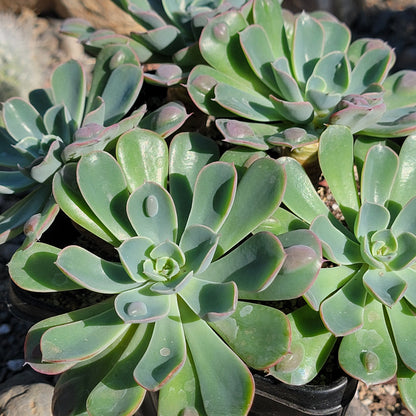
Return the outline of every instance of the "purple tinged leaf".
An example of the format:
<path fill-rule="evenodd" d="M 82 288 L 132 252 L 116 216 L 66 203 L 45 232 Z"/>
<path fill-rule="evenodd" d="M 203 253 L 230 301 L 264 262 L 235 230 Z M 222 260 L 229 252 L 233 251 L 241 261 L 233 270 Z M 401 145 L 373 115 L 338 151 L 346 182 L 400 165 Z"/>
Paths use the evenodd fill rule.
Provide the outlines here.
<path fill-rule="evenodd" d="M 155 73 L 146 72 L 144 75 L 145 80 L 155 85 L 164 86 L 170 86 L 178 84 L 181 82 L 185 81 L 185 75 L 182 70 L 180 66 L 172 64 L 162 64 L 156 69 Z"/>
<path fill-rule="evenodd" d="M 292 149 L 304 148 L 302 147 L 310 145 L 317 143 L 319 138 L 315 135 L 308 132 L 302 128 L 298 127 L 289 127 L 278 133 L 268 138 L 267 141 L 269 144 L 289 147 Z"/>
<path fill-rule="evenodd" d="M 146 116 L 140 121 L 139 125 L 141 128 L 151 130 L 158 134 L 164 139 L 173 133 L 181 127 L 189 117 L 183 104 L 176 102 L 169 102 Z"/>

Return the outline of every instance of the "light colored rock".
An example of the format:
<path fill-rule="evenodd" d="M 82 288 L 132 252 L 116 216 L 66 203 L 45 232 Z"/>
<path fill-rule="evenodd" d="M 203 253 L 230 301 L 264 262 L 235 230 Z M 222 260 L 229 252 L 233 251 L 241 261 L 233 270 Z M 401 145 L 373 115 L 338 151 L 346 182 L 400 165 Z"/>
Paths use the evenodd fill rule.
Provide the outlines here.
<path fill-rule="evenodd" d="M 127 34 L 131 31 L 136 31 L 140 30 L 139 24 L 127 13 L 123 11 L 110 0 L 15 0 L 0 0 L 0 11 L 6 11 L 15 13 L 19 13 L 26 9 L 32 10 L 37 14 L 44 14 L 52 11 L 62 18 L 76 17 L 86 19 L 96 28 L 105 28 L 110 29 L 122 34 Z"/>
<path fill-rule="evenodd" d="M 53 391 L 54 389 L 52 385 L 40 381 L 39 377 L 34 376 L 30 373 L 22 373 L 6 382 L 0 385 L 0 416 L 52 416 L 51 406 Z"/>

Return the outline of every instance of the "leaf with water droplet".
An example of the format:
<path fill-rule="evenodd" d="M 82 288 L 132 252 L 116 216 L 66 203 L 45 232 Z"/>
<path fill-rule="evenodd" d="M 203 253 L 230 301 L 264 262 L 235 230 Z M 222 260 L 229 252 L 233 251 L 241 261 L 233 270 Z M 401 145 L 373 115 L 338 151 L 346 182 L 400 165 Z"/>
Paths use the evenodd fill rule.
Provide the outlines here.
<path fill-rule="evenodd" d="M 127 291 L 121 293 L 115 298 L 114 305 L 117 313 L 124 322 L 129 323 L 143 323 L 154 322 L 163 318 L 168 314 L 170 306 L 170 296 L 160 295 L 150 290 L 151 283 L 140 288 Z"/>

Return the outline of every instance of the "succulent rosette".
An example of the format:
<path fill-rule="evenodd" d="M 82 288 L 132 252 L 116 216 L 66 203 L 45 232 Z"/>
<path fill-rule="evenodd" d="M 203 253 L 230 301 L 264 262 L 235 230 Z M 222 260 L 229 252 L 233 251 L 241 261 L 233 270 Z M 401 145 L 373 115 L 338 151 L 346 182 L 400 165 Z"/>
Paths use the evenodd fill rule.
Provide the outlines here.
<path fill-rule="evenodd" d="M 395 60 L 394 50 L 381 40 L 364 38 L 352 42 L 349 29 L 330 14 L 325 12 L 305 13 L 295 16 L 281 9 L 279 1 L 254 0 L 249 11 L 230 10 L 211 19 L 201 33 L 199 43 L 201 54 L 207 64 L 197 65 L 189 75 L 187 85 L 188 91 L 195 104 L 204 112 L 218 118 L 216 122 L 226 141 L 264 150 L 277 146 L 295 149 L 316 143 L 328 124 L 338 124 L 350 127 L 352 132 L 374 137 L 404 137 L 416 130 L 416 104 L 415 100 L 416 72 L 404 70 L 389 76 Z"/>
<path fill-rule="evenodd" d="M 134 104 L 141 89 L 143 78 L 143 71 L 137 56 L 129 46 L 107 46 L 99 54 L 96 61 L 89 90 L 87 92 L 87 79 L 81 66 L 77 61 L 71 60 L 61 65 L 52 73 L 50 89 L 33 90 L 29 96 L 29 101 L 19 98 L 11 98 L 4 103 L 2 113 L 5 127 L 0 127 L 0 167 L 0 194 L 24 194 L 23 198 L 0 216 L 0 243 L 22 232 L 26 222 L 25 232 L 29 235 L 29 241 L 33 242 L 50 224 L 57 213 L 58 208 L 52 196 L 52 178 L 65 164 L 78 159 L 82 155 L 93 150 L 110 148 L 122 133 L 138 125 L 151 128 L 164 135 L 168 135 L 186 120 L 187 114 L 182 104 L 172 102 L 145 116 L 146 105 L 134 110 Z"/>
<path fill-rule="evenodd" d="M 252 232 L 279 207 L 285 187 L 286 176 L 283 168 L 271 158 L 260 158 L 239 168 L 240 175 L 233 164 L 220 160 L 218 146 L 214 141 L 198 134 L 182 133 L 174 137 L 169 148 L 164 140 L 154 132 L 137 128 L 123 134 L 116 144 L 116 158 L 101 150 L 82 156 L 78 163 L 67 164 L 54 178 L 53 189 L 55 197 L 63 211 L 77 223 L 114 246 L 116 258 L 107 260 L 75 244 L 61 249 L 39 242 L 15 253 L 10 263 L 10 273 L 13 280 L 25 290 L 48 292 L 83 288 L 109 296 L 99 304 L 38 322 L 28 333 L 25 352 L 27 362 L 36 370 L 52 374 L 64 372 L 55 388 L 54 409 L 58 414 L 121 415 L 132 414 L 141 404 L 146 390 L 159 391 L 159 415 L 176 415 L 181 413 L 243 415 L 248 413 L 254 394 L 253 378 L 247 366 L 261 370 L 274 365 L 287 353 L 290 342 L 290 330 L 287 318 L 281 311 L 261 304 L 238 300 L 240 289 L 246 299 L 267 288 L 274 288 L 275 299 L 299 296 L 311 287 L 321 265 L 321 247 L 315 236 L 309 230 L 297 230 L 278 237 L 267 231 Z M 300 280 L 297 294 L 290 288 L 277 289 L 278 283 Z"/>
<path fill-rule="evenodd" d="M 330 125 L 320 138 L 319 159 L 322 172 L 334 197 L 342 215 L 335 217 L 318 195 L 300 164 L 291 158 L 282 158 L 277 162 L 286 168 L 288 180 L 283 202 L 289 211 L 284 216 L 277 213 L 268 221 L 269 229 L 280 233 L 285 227 L 309 227 L 321 241 L 328 267 L 323 267 L 313 285 L 304 295 L 309 305 L 303 312 L 303 317 L 293 317 L 304 323 L 309 310 L 309 320 L 319 319 L 318 312 L 328 332 L 320 334 L 323 343 L 327 342 L 326 336 L 342 337 L 338 354 L 339 363 L 346 372 L 368 384 L 384 383 L 396 375 L 403 400 L 412 411 L 416 411 L 416 364 L 414 350 L 416 331 L 416 231 L 415 227 L 416 199 L 416 136 L 409 136 L 397 152 L 384 143 L 369 145 L 359 139 L 354 143 L 352 134 L 347 127 Z M 308 364 L 307 356 L 321 353 L 318 348 L 306 348 L 314 340 L 309 328 L 298 325 L 297 340 L 292 342 L 292 360 L 284 360 L 271 370 L 275 376 L 286 381 L 299 382 Z M 354 149 L 368 148 L 362 165 L 359 157 L 354 163 Z"/>
<path fill-rule="evenodd" d="M 96 53 L 105 45 L 112 44 L 128 44 L 135 49 L 141 62 L 157 63 L 161 65 L 154 71 L 146 71 L 145 78 L 149 82 L 160 85 L 173 85 L 185 81 L 190 69 L 197 64 L 204 62 L 199 51 L 198 42 L 199 35 L 209 19 L 229 9 L 242 7 L 248 0 L 187 0 L 183 1 L 137 0 L 114 0 L 112 1 L 139 23 L 137 32 L 133 32 L 128 36 L 116 33 L 106 29 L 97 30 L 84 20 L 76 18 L 66 20 L 62 28 L 63 33 L 77 37 L 89 52 Z"/>

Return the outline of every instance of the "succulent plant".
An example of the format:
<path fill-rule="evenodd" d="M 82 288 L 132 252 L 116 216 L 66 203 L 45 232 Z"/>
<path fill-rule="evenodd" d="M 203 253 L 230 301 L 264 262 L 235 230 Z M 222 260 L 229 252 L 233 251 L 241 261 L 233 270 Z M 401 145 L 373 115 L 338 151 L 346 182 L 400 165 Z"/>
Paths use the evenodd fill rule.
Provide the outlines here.
<path fill-rule="evenodd" d="M 321 269 L 315 282 L 304 295 L 309 306 L 290 318 L 299 323 L 292 345 L 292 356 L 271 370 L 272 374 L 286 381 L 303 384 L 302 374 L 309 373 L 310 356 L 323 354 L 317 344 L 327 344 L 326 349 L 332 348 L 334 337 L 342 337 L 338 354 L 339 363 L 346 372 L 368 384 L 384 383 L 396 375 L 403 400 L 411 411 L 416 412 L 416 365 L 414 351 L 416 328 L 416 266 L 416 232 L 415 228 L 416 192 L 416 136 L 409 136 L 404 142 L 398 155 L 392 148 L 381 142 L 370 146 L 359 138 L 354 143 L 352 133 L 345 126 L 329 126 L 321 136 L 319 148 L 319 161 L 324 176 L 340 210 L 336 217 L 318 195 L 300 164 L 292 158 L 286 157 L 277 160 L 287 171 L 287 185 L 283 202 L 289 211 L 283 216 L 280 211 L 269 219 L 264 229 L 277 232 L 287 229 L 307 227 L 320 239 L 328 266 Z M 368 149 L 364 161 L 354 163 L 354 147 L 359 155 L 364 147 Z M 319 321 L 319 314 L 327 330 L 317 322 L 316 335 L 311 330 L 312 324 L 306 325 L 306 316 L 310 322 Z"/>
<path fill-rule="evenodd" d="M 267 231 L 251 232 L 278 207 L 284 191 L 286 179 L 284 169 L 271 158 L 259 158 L 237 174 L 234 165 L 218 159 L 219 151 L 216 142 L 198 134 L 180 133 L 172 140 L 169 153 L 165 141 L 153 132 L 137 128 L 123 134 L 116 144 L 116 159 L 107 152 L 99 150 L 82 156 L 79 162 L 68 164 L 55 175 L 53 187 L 55 197 L 63 210 L 79 224 L 115 246 L 118 258 L 109 261 L 75 244 L 61 249 L 39 242 L 15 253 L 9 265 L 12 279 L 26 290 L 49 292 L 85 288 L 109 297 L 98 304 L 39 322 L 28 333 L 25 353 L 27 362 L 38 371 L 54 374 L 64 372 L 55 388 L 54 405 L 56 414 L 131 415 L 140 405 L 146 390 L 159 390 L 159 414 L 246 415 L 250 407 L 254 393 L 253 379 L 246 365 L 260 370 L 272 366 L 286 354 L 290 341 L 290 331 L 286 315 L 274 308 L 237 299 L 240 289 L 246 299 L 269 286 L 275 298 L 292 296 L 294 290 L 287 282 L 302 280 L 297 286 L 303 294 L 315 279 L 321 263 L 321 248 L 315 236 L 309 230 L 298 230 L 278 237 Z"/>
<path fill-rule="evenodd" d="M 239 8 L 245 4 L 248 0 L 191 0 L 181 1 L 129 0 L 113 0 L 120 8 L 130 14 L 141 26 L 141 30 L 133 33 L 129 36 L 118 34 L 110 30 L 97 30 L 84 20 L 76 18 L 66 20 L 62 27 L 62 32 L 79 38 L 81 42 L 90 53 L 95 53 L 108 44 L 130 44 L 136 51 L 142 63 L 149 62 L 161 64 L 155 71 L 146 71 L 144 80 L 161 85 L 172 85 L 184 81 L 190 69 L 197 64 L 204 62 L 199 52 L 198 39 L 201 31 L 211 17 L 233 8 Z"/>
<path fill-rule="evenodd" d="M 335 124 L 350 127 L 352 132 L 373 137 L 404 137 L 416 131 L 416 72 L 406 70 L 388 76 L 395 60 L 394 50 L 381 40 L 364 38 L 351 42 L 350 30 L 330 14 L 323 12 L 305 13 L 295 16 L 281 9 L 278 1 L 254 0 L 250 12 L 244 14 L 237 10 L 230 10 L 211 19 L 203 30 L 199 39 L 200 51 L 207 64 L 197 65 L 189 74 L 187 86 L 191 98 L 202 111 L 218 118 L 216 122 L 226 141 L 265 150 L 277 146 L 283 146 L 294 150 L 316 143 L 328 124 Z"/>
<path fill-rule="evenodd" d="M 28 243 L 33 242 L 50 224 L 57 212 L 58 208 L 51 194 L 51 185 L 54 174 L 66 164 L 95 149 L 102 149 L 114 146 L 114 141 L 125 131 L 139 125 L 148 127 L 167 135 L 183 123 L 187 116 L 184 107 L 178 103 L 171 103 L 143 117 L 146 111 L 146 105 L 131 112 L 142 85 L 143 73 L 137 57 L 132 49 L 127 46 L 108 46 L 98 55 L 89 91 L 86 91 L 86 79 L 82 68 L 79 63 L 73 60 L 64 63 L 55 70 L 51 78 L 51 88 L 35 90 L 30 93 L 29 102 L 21 98 L 11 98 L 4 103 L 2 114 L 5 127 L 0 127 L 0 167 L 0 192 L 4 194 L 28 194 L 0 216 L 0 243 L 20 233 L 26 224 L 25 231 L 28 235 Z"/>

